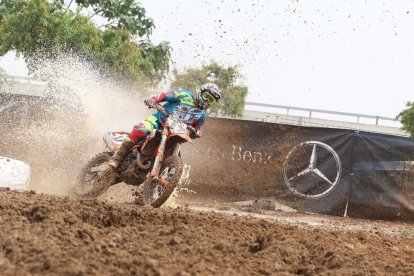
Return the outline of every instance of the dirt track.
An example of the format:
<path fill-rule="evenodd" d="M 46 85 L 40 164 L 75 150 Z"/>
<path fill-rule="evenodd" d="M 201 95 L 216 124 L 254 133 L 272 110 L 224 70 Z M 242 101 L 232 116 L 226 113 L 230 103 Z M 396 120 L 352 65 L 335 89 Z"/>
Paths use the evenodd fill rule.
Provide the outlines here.
<path fill-rule="evenodd" d="M 180 275 L 211 274 L 225 275 L 292 274 L 401 274 L 412 275 L 414 271 L 414 231 L 412 225 L 386 222 L 374 222 L 368 229 L 366 221 L 318 216 L 320 225 L 309 223 L 295 223 L 295 217 L 307 218 L 306 214 L 278 214 L 278 221 L 210 212 L 197 212 L 186 208 L 164 209 L 140 208 L 130 204 L 90 200 L 79 200 L 40 194 L 0 191 L 0 270 L 6 275 L 43 274 L 75 275 L 94 274 Z M 361 230 L 337 231 L 342 229 L 323 225 L 335 226 L 362 225 Z M 399 230 L 394 232 L 386 231 L 389 227 Z"/>
<path fill-rule="evenodd" d="M 324 274 L 399 274 L 414 275 L 414 224 L 361 220 L 300 213 L 267 212 L 255 213 L 245 206 L 236 206 L 227 202 L 264 197 L 283 191 L 275 190 L 273 182 L 277 175 L 276 166 L 269 168 L 261 164 L 248 164 L 231 155 L 235 149 L 241 149 L 242 143 L 234 139 L 234 133 L 225 127 L 214 130 L 225 137 L 226 143 L 214 143 L 215 147 L 211 149 L 211 139 L 198 140 L 196 150 L 207 155 L 207 160 L 196 160 L 194 152 L 185 156 L 191 166 L 191 174 L 195 176 L 188 188 L 197 194 L 187 194 L 186 201 L 179 201 L 185 208 L 171 209 L 150 209 L 120 202 L 131 195 L 130 187 L 109 191 L 105 198 L 113 202 L 99 200 L 79 200 L 49 195 L 0 191 L 0 275 L 46 274 L 63 275 L 197 275 Z M 12 137 L 23 137 L 20 130 L 26 133 L 29 125 L 36 135 L 40 129 L 53 130 L 53 135 L 31 136 L 38 140 L 20 144 L 17 151 L 11 143 L 2 145 L 2 154 L 31 163 L 33 170 L 33 189 L 50 193 L 58 192 L 64 193 L 70 185 L 64 176 L 80 170 L 74 165 L 79 165 L 97 151 L 82 139 L 71 138 L 78 142 L 55 140 L 56 132 L 49 121 L 44 122 L 45 127 L 40 127 L 22 119 L 22 124 L 17 124 L 12 120 L 0 123 L 5 127 L 10 125 L 10 131 L 3 131 L 3 141 L 13 141 Z M 282 130 L 266 136 L 285 141 L 286 127 L 281 125 Z M 267 149 L 254 146 L 250 148 L 266 155 Z M 69 160 L 82 162 L 61 162 L 62 155 Z M 283 146 L 276 155 L 285 156 Z M 324 199 L 323 204 L 336 202 Z M 61 120 L 54 120 L 60 126 Z M 49 145 L 46 152 L 44 143 Z"/>

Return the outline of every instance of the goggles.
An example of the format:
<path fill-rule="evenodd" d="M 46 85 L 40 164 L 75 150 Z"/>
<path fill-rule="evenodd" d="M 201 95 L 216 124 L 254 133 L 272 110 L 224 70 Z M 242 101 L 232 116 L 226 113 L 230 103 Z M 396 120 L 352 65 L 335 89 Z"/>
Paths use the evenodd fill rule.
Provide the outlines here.
<path fill-rule="evenodd" d="M 217 101 L 216 98 L 207 91 L 204 91 L 203 93 L 202 91 L 201 98 L 205 101 L 210 105 L 212 105 Z"/>

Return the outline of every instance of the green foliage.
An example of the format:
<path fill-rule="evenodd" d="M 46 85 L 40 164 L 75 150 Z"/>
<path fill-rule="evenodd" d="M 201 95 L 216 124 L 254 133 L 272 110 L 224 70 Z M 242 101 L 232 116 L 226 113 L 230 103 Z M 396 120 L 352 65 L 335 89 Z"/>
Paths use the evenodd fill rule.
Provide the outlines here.
<path fill-rule="evenodd" d="M 125 76 L 137 81 L 148 80 L 155 82 L 164 77 L 169 69 L 171 47 L 166 41 L 158 45 L 153 45 L 148 37 L 154 27 L 153 21 L 145 16 L 145 9 L 132 0 L 76 0 L 79 6 L 75 13 L 63 6 L 63 0 L 1 0 L 0 5 L 0 56 L 12 50 L 23 56 L 28 65 L 29 69 L 34 69 L 38 64 L 36 58 L 39 52 L 51 58 L 56 53 L 69 51 L 85 57 L 116 74 L 121 76 Z M 105 17 L 109 22 L 104 28 L 100 28 L 91 21 L 91 16 L 85 16 L 80 12 L 87 7 L 93 9 L 95 13 Z M 135 42 L 136 38 L 141 38 L 141 42 Z"/>
<path fill-rule="evenodd" d="M 180 88 L 189 90 L 195 92 L 198 87 L 207 82 L 213 82 L 218 85 L 222 93 L 222 100 L 211 108 L 211 112 L 221 112 L 222 114 L 234 116 L 242 116 L 244 111 L 245 99 L 248 93 L 248 88 L 238 83 L 242 76 L 236 66 L 224 67 L 215 62 L 209 63 L 211 64 L 203 65 L 199 68 L 191 68 L 182 73 L 178 73 L 178 71 L 174 69 L 173 73 L 175 80 L 171 85 L 171 89 L 176 89 Z"/>
<path fill-rule="evenodd" d="M 398 114 L 397 117 L 401 122 L 403 126 L 402 129 L 408 132 L 411 137 L 414 137 L 414 102 L 407 102 L 406 105 L 407 108 Z"/>
<path fill-rule="evenodd" d="M 137 34 L 141 37 L 145 35 L 150 35 L 154 26 L 153 20 L 145 17 L 145 9 L 134 0 L 76 0 L 76 3 L 86 8 L 90 7 L 93 9 L 94 13 L 100 15 L 109 21 L 108 25 L 117 27 L 118 28 L 122 28 L 133 34 Z"/>

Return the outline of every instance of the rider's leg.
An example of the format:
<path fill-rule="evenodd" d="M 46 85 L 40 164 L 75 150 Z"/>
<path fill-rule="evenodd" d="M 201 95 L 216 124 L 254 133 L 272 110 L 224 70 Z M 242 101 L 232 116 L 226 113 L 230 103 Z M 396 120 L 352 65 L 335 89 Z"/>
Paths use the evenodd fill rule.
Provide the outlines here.
<path fill-rule="evenodd" d="M 111 159 L 108 163 L 113 169 L 117 169 L 122 161 L 127 156 L 131 149 L 138 140 L 143 137 L 149 134 L 155 127 L 152 121 L 156 122 L 151 118 L 155 116 L 151 116 L 135 126 L 129 136 L 123 142 L 118 150 L 114 154 Z"/>
<path fill-rule="evenodd" d="M 113 169 L 117 169 L 122 161 L 126 156 L 135 143 L 135 141 L 134 141 L 128 137 L 126 137 L 124 141 L 122 143 L 119 149 L 113 155 L 108 163 Z"/>

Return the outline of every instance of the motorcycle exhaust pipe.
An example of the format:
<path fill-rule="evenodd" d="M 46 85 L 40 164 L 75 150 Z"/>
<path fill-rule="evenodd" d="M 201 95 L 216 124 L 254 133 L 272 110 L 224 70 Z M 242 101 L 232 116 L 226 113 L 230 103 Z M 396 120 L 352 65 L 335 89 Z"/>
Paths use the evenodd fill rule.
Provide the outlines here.
<path fill-rule="evenodd" d="M 141 156 L 139 152 L 137 152 L 136 162 L 138 167 L 141 169 L 146 170 L 150 168 L 152 164 L 151 160 L 147 160 L 143 162 L 141 162 Z"/>

